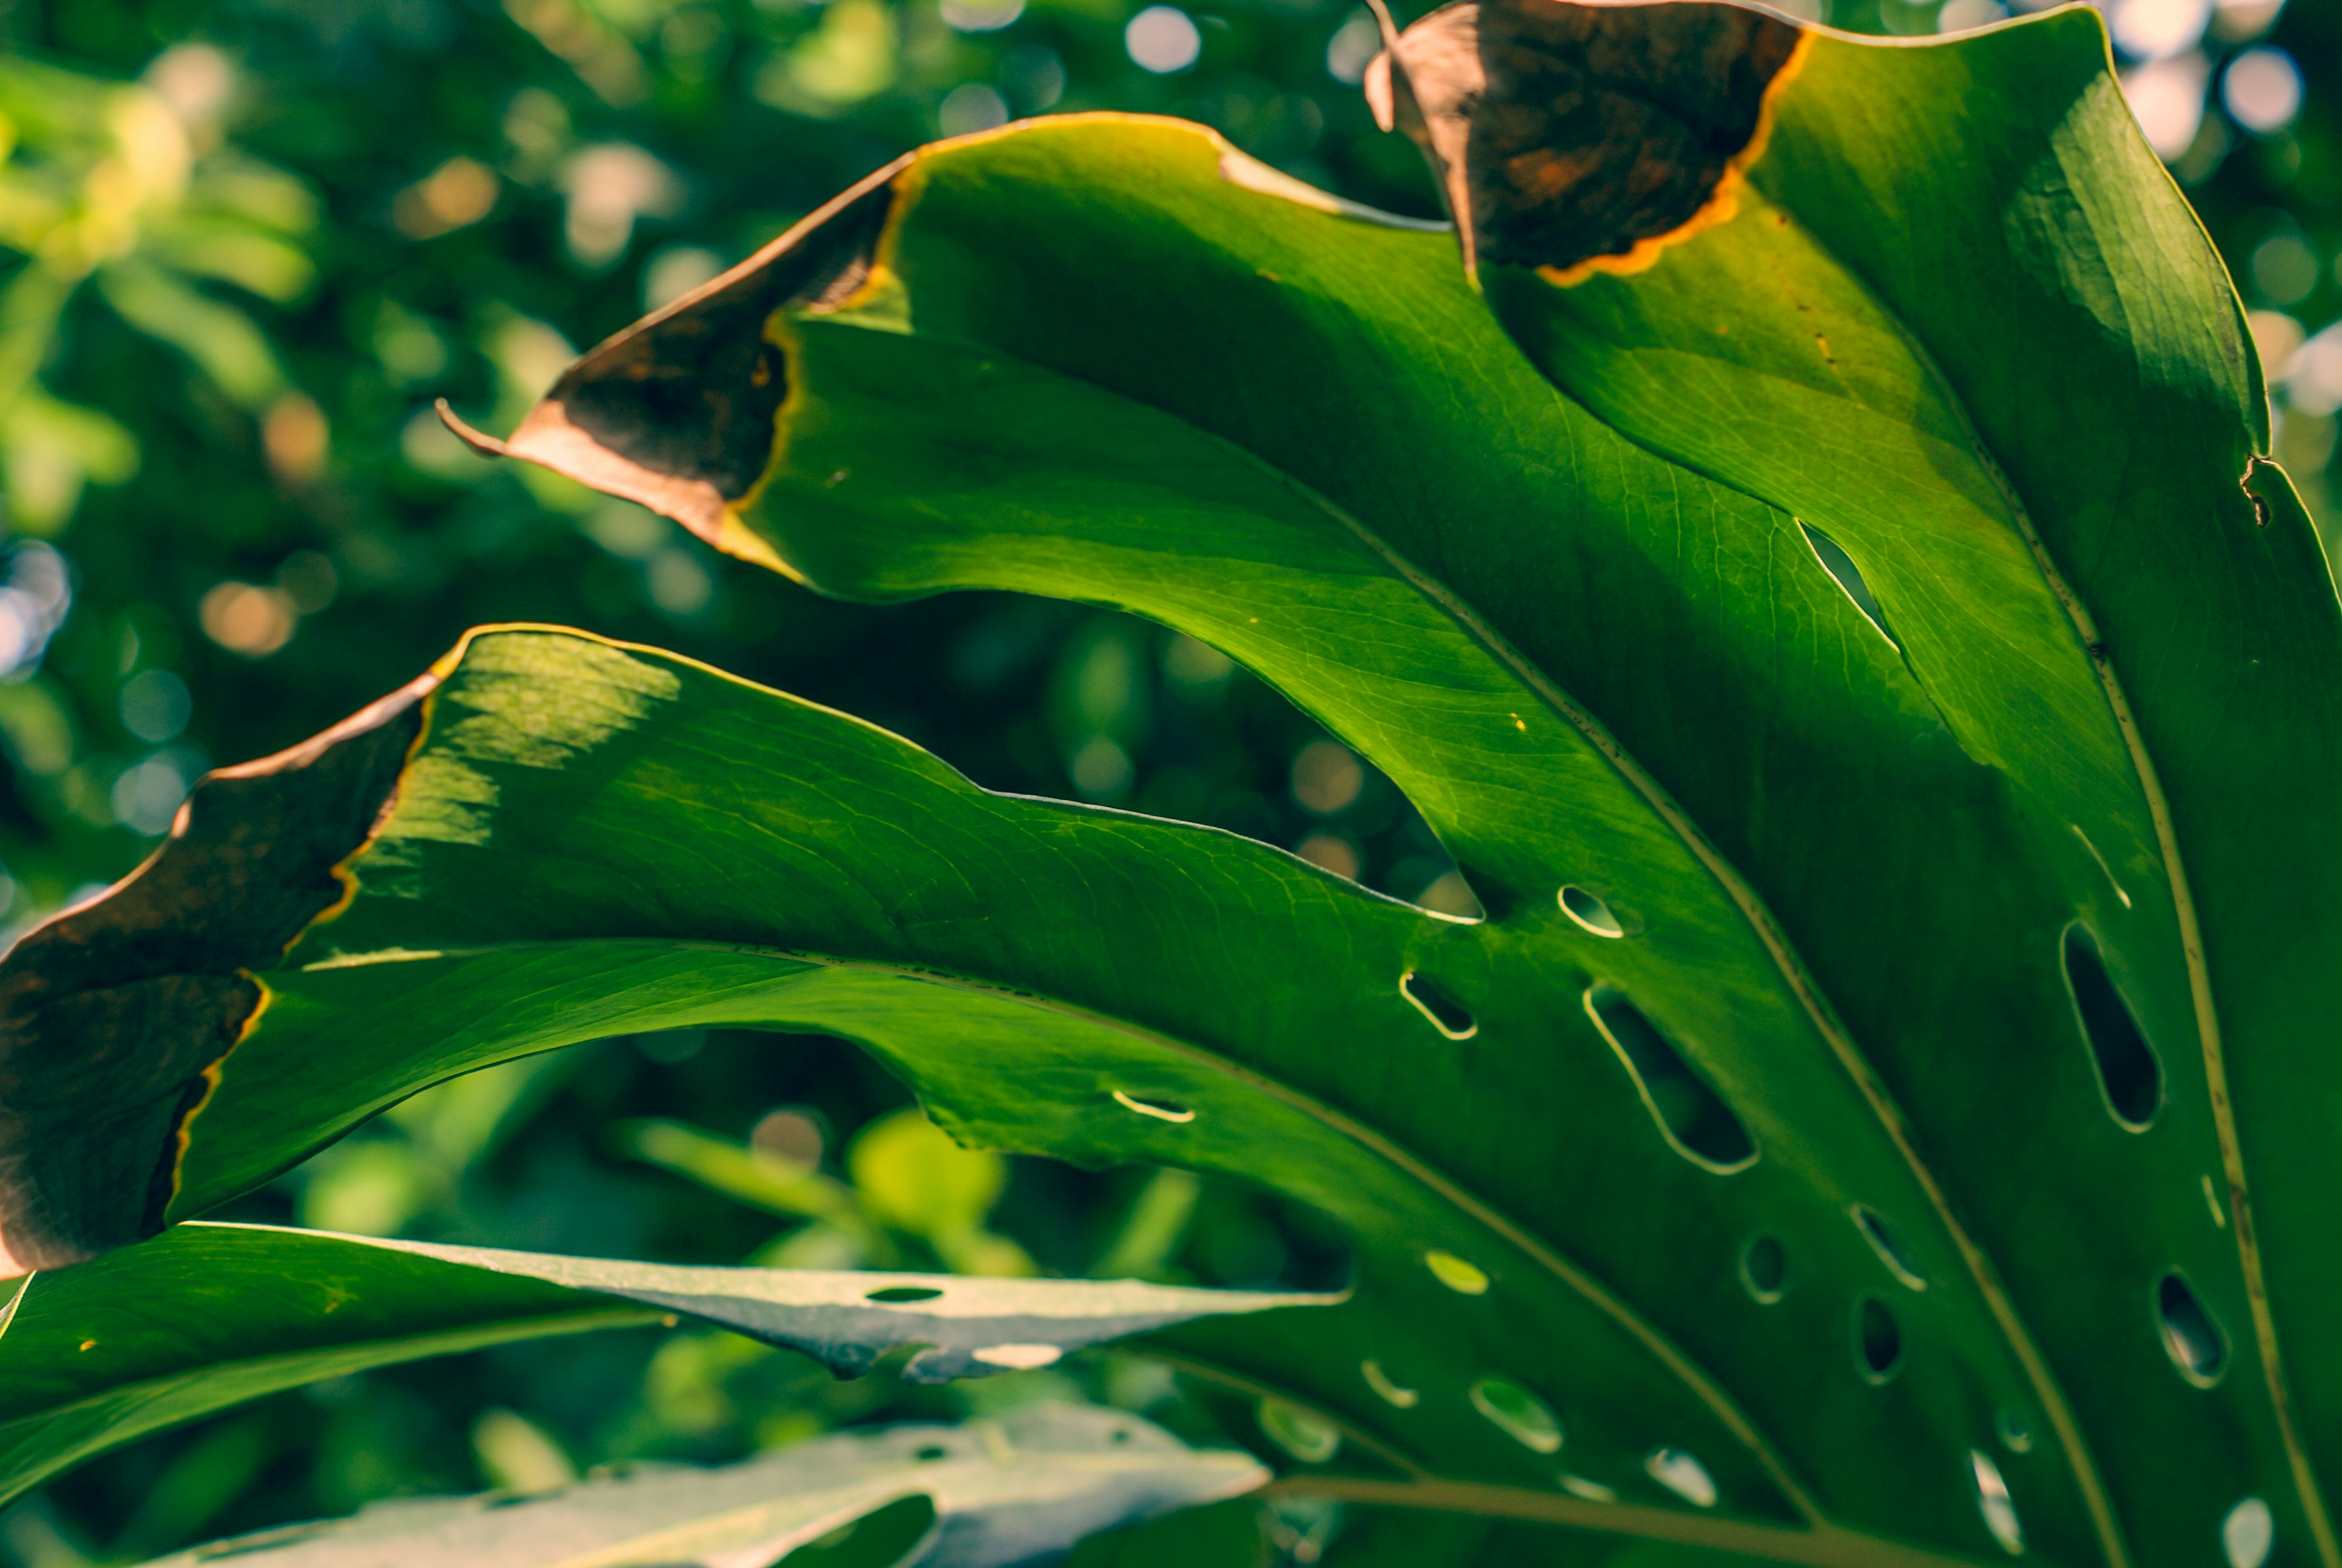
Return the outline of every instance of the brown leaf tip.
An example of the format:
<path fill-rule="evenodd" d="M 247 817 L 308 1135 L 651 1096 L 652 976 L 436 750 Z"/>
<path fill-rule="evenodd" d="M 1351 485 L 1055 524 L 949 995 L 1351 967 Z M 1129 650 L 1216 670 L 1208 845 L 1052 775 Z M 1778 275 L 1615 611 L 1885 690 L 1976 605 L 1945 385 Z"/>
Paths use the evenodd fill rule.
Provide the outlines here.
<path fill-rule="evenodd" d="M 107 894 L 35 929 L 0 962 L 0 1274 L 65 1266 L 154 1233 L 172 1195 L 181 1127 L 205 1096 L 207 1070 L 228 1054 L 263 1002 L 254 972 L 274 965 L 289 944 L 345 894 L 336 867 L 373 833 L 419 727 L 418 700 L 435 678 L 429 675 L 306 744 L 275 756 L 214 773 L 196 787 L 164 847 Z"/>
<path fill-rule="evenodd" d="M 753 491 L 773 459 L 776 419 L 790 393 L 790 375 L 782 347 L 766 335 L 772 317 L 789 307 L 826 305 L 851 294 L 869 275 L 881 233 L 893 207 L 898 161 L 843 195 L 738 267 L 593 349 L 567 369 L 503 449 L 670 517 L 720 547 L 733 547 L 725 529 L 728 510 Z"/>
<path fill-rule="evenodd" d="M 1737 178 L 1763 150 L 1775 92 L 1793 75 L 1807 34 L 1790 22 L 1727 4 L 1575 4 L 1566 0 L 1462 0 L 1411 25 L 1369 74 L 1368 95 L 1378 118 L 1407 131 L 1425 150 L 1466 240 L 1466 262 L 1538 267 L 1557 282 L 1573 283 L 1593 270 L 1630 271 L 1649 264 L 1659 248 L 1731 215 Z"/>

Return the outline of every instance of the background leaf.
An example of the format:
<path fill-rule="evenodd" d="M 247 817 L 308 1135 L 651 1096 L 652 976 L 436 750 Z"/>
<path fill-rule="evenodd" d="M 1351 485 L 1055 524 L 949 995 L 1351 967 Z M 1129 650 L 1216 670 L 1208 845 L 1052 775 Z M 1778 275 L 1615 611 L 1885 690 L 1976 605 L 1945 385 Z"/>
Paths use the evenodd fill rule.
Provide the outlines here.
<path fill-rule="evenodd" d="M 1206 1312 L 1322 1304 L 1326 1298 L 1198 1292 L 1123 1282 L 981 1282 L 940 1275 L 691 1268 L 409 1243 L 257 1227 L 195 1223 L 78 1269 L 32 1276 L 14 1287 L 0 1353 L 0 1496 L 14 1495 L 55 1473 L 135 1436 L 272 1393 L 375 1366 L 525 1340 L 690 1317 L 807 1352 L 842 1375 L 864 1373 L 889 1349 L 920 1345 L 900 1368 L 910 1381 L 930 1383 L 1051 1364 L 1068 1352 Z"/>
<path fill-rule="evenodd" d="M 830 1544 L 839 1531 L 888 1534 L 890 1546 L 909 1533 L 867 1516 L 905 1496 L 930 1498 L 933 1525 L 910 1555 L 864 1558 L 947 1568 L 999 1568 L 1048 1559 L 1108 1523 L 1243 1492 L 1258 1484 L 1265 1473 L 1239 1454 L 1189 1452 L 1159 1430 L 1127 1415 L 1069 1406 L 1035 1406 L 975 1427 L 905 1426 L 831 1436 L 720 1470 L 650 1467 L 625 1475 L 594 1478 L 547 1494 L 382 1503 L 349 1520 L 303 1525 L 222 1545 L 240 1559 L 295 1568 L 343 1563 L 362 1553 L 439 1568 L 550 1568 L 606 1560 L 613 1552 L 706 1563 L 712 1568 L 791 1561 L 791 1551 L 821 1543 L 809 1561 L 853 1561 L 854 1535 Z M 206 1562 L 221 1553 L 205 1549 L 156 1565 Z"/>

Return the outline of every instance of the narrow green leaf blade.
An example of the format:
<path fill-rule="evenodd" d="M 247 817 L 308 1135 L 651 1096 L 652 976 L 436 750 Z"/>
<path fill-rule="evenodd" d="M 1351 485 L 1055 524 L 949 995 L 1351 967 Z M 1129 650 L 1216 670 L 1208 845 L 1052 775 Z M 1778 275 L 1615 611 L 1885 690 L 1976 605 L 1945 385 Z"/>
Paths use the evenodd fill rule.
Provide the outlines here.
<path fill-rule="evenodd" d="M 807 1353 L 843 1374 L 860 1374 L 890 1348 L 924 1345 L 902 1369 L 911 1382 L 935 1382 L 1051 1364 L 1074 1350 L 1215 1313 L 1324 1305 L 1339 1298 L 1186 1289 L 1127 1282 L 975 1279 L 944 1275 L 675 1266 L 405 1242 L 259 1226 L 195 1223 L 78 1268 L 32 1276 L 18 1286 L 0 1344 L 0 1497 L 10 1496 L 93 1454 L 144 1433 L 289 1387 L 363 1369 L 535 1337 L 656 1323 L 680 1313 Z"/>
<path fill-rule="evenodd" d="M 966 1426 L 915 1425 L 833 1434 L 720 1469 L 647 1465 L 539 1495 L 392 1501 L 373 1505 L 350 1519 L 289 1527 L 157 1560 L 152 1568 L 188 1568 L 228 1555 L 259 1568 L 345 1568 L 353 1563 L 396 1563 L 403 1568 L 582 1568 L 615 1563 L 690 1564 L 696 1568 L 765 1568 L 896 1503 L 931 1499 L 936 1523 L 902 1562 L 927 1568 L 1003 1568 L 1053 1560 L 1093 1533 L 1175 1509 L 1243 1494 L 1267 1480 L 1266 1471 L 1241 1453 L 1192 1450 L 1136 1416 L 1084 1406 L 1035 1405 Z"/>

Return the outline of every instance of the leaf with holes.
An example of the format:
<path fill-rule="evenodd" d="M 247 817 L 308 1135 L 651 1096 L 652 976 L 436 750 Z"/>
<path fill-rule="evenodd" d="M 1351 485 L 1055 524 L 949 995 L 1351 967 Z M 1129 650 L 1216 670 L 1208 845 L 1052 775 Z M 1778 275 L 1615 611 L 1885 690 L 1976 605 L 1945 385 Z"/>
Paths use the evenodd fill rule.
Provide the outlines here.
<path fill-rule="evenodd" d="M 831 1435 L 719 1469 L 652 1463 L 546 1493 L 377 1503 L 353 1517 L 263 1533 L 157 1561 L 153 1568 L 188 1568 L 228 1554 L 252 1568 L 346 1568 L 355 1563 L 397 1563 L 402 1568 L 581 1568 L 619 1563 L 765 1568 L 776 1563 L 920 1564 L 920 1568 L 1010 1568 L 1057 1560 L 1070 1546 L 1105 1527 L 1245 1493 L 1266 1478 L 1258 1464 L 1242 1453 L 1191 1450 L 1142 1419 L 1087 1407 L 1039 1404 L 965 1426 L 908 1425 Z"/>
<path fill-rule="evenodd" d="M 1209 1313 L 1321 1305 L 1330 1298 L 1171 1288 L 1132 1282 L 981 1279 L 927 1274 L 676 1266 L 385 1240 L 272 1227 L 194 1223 L 76 1268 L 33 1276 L 13 1291 L 0 1338 L 0 1501 L 120 1442 L 269 1393 L 369 1367 L 530 1339 L 691 1317 L 815 1356 L 843 1376 L 865 1373 L 888 1351 L 917 1346 L 899 1368 L 906 1382 L 929 1383 L 1050 1365 L 1075 1350 Z"/>
<path fill-rule="evenodd" d="M 624 1029 L 717 1024 L 846 1034 L 881 1055 L 963 1141 L 1092 1163 L 1152 1161 L 1236 1174 L 1327 1211 L 1356 1241 L 1357 1288 L 1329 1311 L 1189 1324 L 1155 1338 L 1312 1493 L 1366 1505 L 1362 1534 L 1494 1563 L 1566 1547 L 1553 1525 L 1800 1563 L 2341 1562 L 2324 1492 L 2342 1465 L 2342 1257 L 2324 1236 L 2342 1084 L 2319 1051 L 2342 1003 L 2342 824 L 2323 797 L 2342 765 L 2342 613 L 2315 536 L 2267 445 L 2260 375 L 2220 264 L 2129 120 L 2094 14 L 2078 8 L 1946 42 L 1872 44 L 1729 6 L 1487 0 L 1418 22 L 1368 79 L 1376 111 L 1426 145 L 1466 241 L 1347 206 L 1174 121 L 1074 115 L 929 148 L 876 175 L 746 265 L 586 356 L 510 438 L 508 450 L 662 510 L 736 554 L 864 600 L 993 587 L 1124 606 L 1211 644 L 1270 680 L 1403 787 L 1453 854 L 1487 916 L 1467 921 L 1384 899 L 1262 844 L 1115 812 L 987 794 L 894 736 L 668 655 L 546 629 L 478 633 L 422 683 L 306 750 L 212 783 L 143 877 L 29 939 L 0 973 L 13 1039 L 1 1237 L 20 1263 L 81 1256 L 243 1192 L 400 1095 L 470 1067 Z M 1377 1507 L 1496 1518 L 1442 1534 Z"/>

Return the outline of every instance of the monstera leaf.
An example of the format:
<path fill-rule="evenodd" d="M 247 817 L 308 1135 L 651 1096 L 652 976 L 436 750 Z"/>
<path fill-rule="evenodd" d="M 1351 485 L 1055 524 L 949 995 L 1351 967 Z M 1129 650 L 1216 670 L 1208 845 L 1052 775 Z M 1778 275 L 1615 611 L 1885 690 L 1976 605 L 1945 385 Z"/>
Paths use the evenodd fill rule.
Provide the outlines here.
<path fill-rule="evenodd" d="M 1171 1288 L 1130 1282 L 1001 1280 L 916 1274 L 660 1265 L 197 1222 L 75 1269 L 29 1277 L 13 1291 L 0 1338 L 0 1500 L 127 1439 L 263 1394 L 360 1369 L 512 1342 L 690 1317 L 817 1357 L 842 1376 L 865 1373 L 888 1351 L 916 1345 L 899 1370 L 906 1382 L 929 1383 L 1051 1365 L 1073 1350 L 1209 1313 L 1320 1304 L 1330 1298 Z"/>
<path fill-rule="evenodd" d="M 936 1568 L 1006 1568 L 1052 1561 L 1102 1527 L 1255 1489 L 1266 1475 L 1243 1454 L 1190 1452 L 1168 1434 L 1135 1417 L 1081 1406 L 1037 1405 L 958 1428 L 918 1424 L 833 1435 L 721 1469 L 658 1465 L 592 1479 L 547 1493 L 377 1503 L 353 1518 L 265 1533 L 158 1561 L 153 1568 L 191 1568 L 228 1553 L 253 1568 L 346 1568 L 355 1563 L 396 1563 L 402 1568 L 586 1568 L 612 1563 L 706 1563 L 710 1568 L 767 1568 L 774 1563 Z"/>
<path fill-rule="evenodd" d="M 1491 0 L 1419 22 L 1369 78 L 1377 109 L 1426 145 L 1465 244 L 1315 192 L 1178 122 L 1077 115 L 932 146 L 876 175 L 747 264 L 584 358 L 501 449 L 655 506 L 735 554 L 860 599 L 1012 588 L 1136 610 L 1256 669 L 1399 783 L 1455 857 L 1486 914 L 1466 921 L 1379 897 L 1271 847 L 1199 827 L 983 792 L 895 736 L 672 656 L 547 628 L 483 631 L 405 692 L 298 752 L 215 779 L 138 879 L 28 939 L 0 973 L 11 1029 L 0 1238 L 21 1266 L 83 1257 L 244 1192 L 398 1097 L 465 1069 L 624 1029 L 715 1024 L 845 1034 L 883 1057 L 964 1142 L 1088 1162 L 1147 1161 L 1235 1174 L 1327 1211 L 1355 1239 L 1356 1287 L 1338 1307 L 1194 1323 L 1151 1340 L 1290 1459 L 1282 1488 L 1363 1504 L 1335 1553 L 1357 1564 L 1576 1561 L 1592 1533 L 1797 1563 L 2342 1563 L 2322 1488 L 2342 1473 L 2342 1258 L 2324 1233 L 2342 1090 L 2324 1043 L 2341 1008 L 2342 613 L 2315 534 L 2267 446 L 2260 375 L 2220 263 L 2127 116 L 2094 14 L 2078 8 L 1942 43 L 1873 44 L 1728 6 Z"/>

